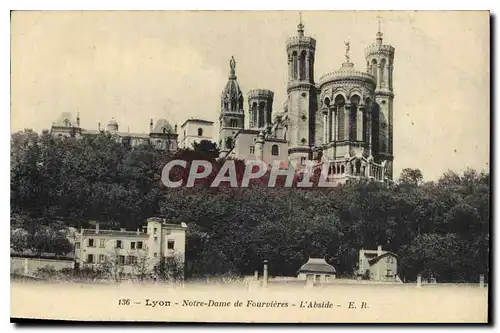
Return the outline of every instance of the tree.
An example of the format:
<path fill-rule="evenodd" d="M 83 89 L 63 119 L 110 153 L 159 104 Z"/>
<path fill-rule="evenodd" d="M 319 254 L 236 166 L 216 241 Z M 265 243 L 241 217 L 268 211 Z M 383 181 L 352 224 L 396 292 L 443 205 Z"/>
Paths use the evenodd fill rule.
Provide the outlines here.
<path fill-rule="evenodd" d="M 178 281 L 184 279 L 184 263 L 182 259 L 178 255 L 173 257 L 169 257 L 161 256 L 159 261 L 154 267 L 154 276 L 158 279 L 162 281 Z"/>
<path fill-rule="evenodd" d="M 28 247 L 28 233 L 23 229 L 17 229 L 11 231 L 11 247 L 14 251 L 19 252 L 21 252 L 25 251 Z"/>
<path fill-rule="evenodd" d="M 400 183 L 406 184 L 417 185 L 421 183 L 423 179 L 423 177 L 422 172 L 418 169 L 417 169 L 406 168 L 402 170 L 399 180 Z"/>
<path fill-rule="evenodd" d="M 141 282 L 150 277 L 151 277 L 151 273 L 152 263 L 149 258 L 148 253 L 146 248 L 137 251 L 134 261 L 132 264 L 133 275 Z"/>
<path fill-rule="evenodd" d="M 284 177 L 279 178 L 276 187 L 267 187 L 269 173 L 246 188 L 232 188 L 224 184 L 216 188 L 209 187 L 224 161 L 218 159 L 217 148 L 211 143 L 202 141 L 191 149 L 181 149 L 174 154 L 156 150 L 148 145 L 131 148 L 104 134 L 76 139 L 55 140 L 47 133 L 38 134 L 32 131 L 22 131 L 11 135 L 11 229 L 24 228 L 28 233 L 11 234 L 11 247 L 16 249 L 29 248 L 40 254 L 49 251 L 61 254 L 70 248 L 61 235 L 44 229 L 59 230 L 64 226 L 82 227 L 90 220 L 108 221 L 117 227 L 137 229 L 147 217 L 162 215 L 171 222 L 187 221 L 186 252 L 186 274 L 190 277 L 231 274 L 247 275 L 260 268 L 264 259 L 269 260 L 270 275 L 295 275 L 299 267 L 311 256 L 324 257 L 336 267 L 339 276 L 351 276 L 356 267 L 359 248 L 375 248 L 379 245 L 398 254 L 405 276 L 410 279 L 427 270 L 439 275 L 440 280 L 478 279 L 474 274 L 484 274 L 489 270 L 490 184 L 489 173 L 467 170 L 461 174 L 450 171 L 434 182 L 423 182 L 421 170 L 404 168 L 398 183 L 389 185 L 363 180 L 331 188 L 283 188 Z M 166 188 L 161 181 L 162 168 L 171 159 L 184 159 L 188 168 L 177 168 L 171 171 L 172 180 L 186 180 L 192 161 L 202 159 L 213 165 L 212 174 L 196 182 L 194 187 Z M 166 278 L 169 265 L 164 258 L 158 258 L 158 263 L 149 262 L 157 276 Z M 114 279 L 123 268 L 117 258 L 110 258 L 104 267 Z M 139 279 L 146 279 L 147 258 L 139 256 L 134 268 Z M 234 160 L 239 182 L 245 170 L 244 161 Z M 98 277 L 104 270 L 89 273 Z M 294 179 L 295 186 L 302 176 L 296 175 Z M 443 244 L 454 250 L 448 252 Z"/>
<path fill-rule="evenodd" d="M 64 255 L 70 253 L 73 249 L 73 247 L 66 236 L 62 232 L 58 231 L 48 228 L 41 228 L 33 234 L 26 234 L 26 245 L 25 249 L 30 249 L 34 253 L 39 256 L 45 253 L 46 254 Z"/>
<path fill-rule="evenodd" d="M 104 261 L 98 265 L 98 270 L 102 271 L 102 275 L 103 275 L 111 279 L 115 282 L 119 282 L 122 278 L 122 276 L 124 269 L 123 264 L 124 266 L 124 255 L 119 252 L 119 249 L 115 249 L 114 251 L 110 251 L 105 257 Z M 123 260 L 121 259 L 123 256 Z"/>

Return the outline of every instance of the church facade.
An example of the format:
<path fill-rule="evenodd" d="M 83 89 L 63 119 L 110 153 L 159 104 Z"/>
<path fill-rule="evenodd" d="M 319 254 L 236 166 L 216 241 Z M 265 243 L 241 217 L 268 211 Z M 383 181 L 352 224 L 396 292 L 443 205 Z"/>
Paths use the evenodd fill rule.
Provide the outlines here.
<path fill-rule="evenodd" d="M 273 92 L 266 89 L 252 89 L 247 94 L 249 127 L 245 129 L 244 95 L 239 86 L 236 75 L 236 63 L 233 57 L 230 62 L 230 75 L 221 97 L 221 107 L 217 142 L 221 152 L 221 157 L 247 160 L 260 159 L 269 164 L 278 161 L 303 167 L 309 159 L 317 162 L 317 166 L 328 165 L 328 181 L 342 184 L 353 178 L 367 178 L 379 181 L 391 181 L 393 176 L 393 66 L 395 49 L 390 45 L 384 44 L 381 31 L 377 32 L 375 41 L 365 48 L 366 70 L 358 70 L 350 60 L 349 53 L 350 45 L 346 43 L 345 61 L 338 70 L 322 75 L 316 84 L 314 80 L 314 71 L 316 40 L 304 34 L 304 26 L 301 21 L 297 28 L 297 35 L 289 38 L 286 43 L 288 66 L 287 99 L 279 113 L 273 114 Z"/>

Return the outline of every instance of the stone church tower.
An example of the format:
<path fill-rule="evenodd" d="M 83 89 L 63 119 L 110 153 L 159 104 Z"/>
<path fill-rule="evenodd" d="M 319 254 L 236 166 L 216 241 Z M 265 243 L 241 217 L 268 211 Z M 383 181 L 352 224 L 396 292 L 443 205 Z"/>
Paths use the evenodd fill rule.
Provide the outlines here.
<path fill-rule="evenodd" d="M 305 160 L 310 159 L 311 155 L 311 149 L 314 145 L 315 121 L 315 116 L 317 105 L 316 87 L 314 81 L 314 64 L 316 44 L 316 40 L 310 37 L 304 36 L 304 27 L 301 18 L 297 28 L 297 36 L 291 37 L 287 40 L 286 49 L 288 60 L 287 109 L 289 121 L 288 138 L 290 145 L 288 151 L 289 159 L 291 163 L 300 163 L 304 164 Z"/>
<path fill-rule="evenodd" d="M 373 132 L 372 153 L 376 162 L 381 163 L 385 161 L 387 170 L 386 175 L 391 180 L 393 176 L 393 101 L 394 97 L 393 84 L 393 65 L 395 49 L 390 45 L 383 44 L 382 34 L 379 26 L 379 30 L 376 36 L 376 41 L 365 49 L 365 56 L 367 63 L 367 72 L 374 76 L 376 84 L 374 95 L 374 102 L 372 106 L 372 116 Z"/>
<path fill-rule="evenodd" d="M 227 84 L 222 92 L 221 99 L 221 112 L 219 118 L 219 126 L 218 145 L 220 149 L 220 156 L 225 157 L 230 150 L 234 147 L 234 139 L 239 130 L 244 129 L 244 110 L 243 106 L 244 102 L 243 98 L 243 94 L 239 86 L 235 72 L 236 64 L 233 56 L 230 61 L 230 73 Z"/>

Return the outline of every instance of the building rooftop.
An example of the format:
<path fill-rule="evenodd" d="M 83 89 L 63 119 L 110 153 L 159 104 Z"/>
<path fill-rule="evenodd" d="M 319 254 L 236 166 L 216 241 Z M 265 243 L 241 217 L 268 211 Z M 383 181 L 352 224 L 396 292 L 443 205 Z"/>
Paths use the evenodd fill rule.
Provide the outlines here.
<path fill-rule="evenodd" d="M 368 260 L 368 262 L 370 265 L 370 266 L 376 263 L 380 260 L 388 256 L 398 257 L 397 256 L 397 255 L 393 253 L 385 250 L 383 254 L 376 257 Z"/>
<path fill-rule="evenodd" d="M 197 118 L 191 118 L 186 120 L 182 123 L 181 127 L 183 127 L 189 122 L 197 123 L 201 124 L 205 124 L 209 125 L 215 123 L 212 121 L 210 121 Z"/>
<path fill-rule="evenodd" d="M 300 268 L 299 273 L 318 273 L 335 274 L 336 270 L 333 266 L 328 264 L 325 260 L 326 259 L 318 258 L 310 258 L 309 261 Z"/>
<path fill-rule="evenodd" d="M 105 230 L 87 229 L 83 229 L 82 232 L 84 236 L 92 235 L 111 236 L 128 236 L 144 238 L 144 237 L 148 237 L 148 234 L 144 232 L 138 231 L 134 231 L 112 230 Z"/>

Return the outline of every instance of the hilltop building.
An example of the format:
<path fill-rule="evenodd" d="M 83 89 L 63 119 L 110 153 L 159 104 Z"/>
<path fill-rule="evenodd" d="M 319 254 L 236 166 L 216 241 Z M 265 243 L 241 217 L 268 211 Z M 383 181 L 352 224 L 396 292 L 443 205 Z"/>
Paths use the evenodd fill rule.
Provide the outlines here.
<path fill-rule="evenodd" d="M 365 48 L 366 70 L 358 70 L 350 60 L 350 44 L 346 43 L 345 61 L 339 69 L 321 76 L 319 82 L 315 82 L 315 56 L 317 44 L 314 38 L 305 35 L 304 26 L 301 20 L 297 28 L 297 35 L 289 38 L 286 43 L 287 65 L 288 69 L 287 98 L 280 111 L 273 114 L 274 93 L 267 89 L 253 89 L 248 92 L 248 106 L 249 128 L 245 128 L 244 93 L 237 82 L 235 58 L 231 58 L 229 78 L 221 94 L 221 109 L 219 119 L 219 130 L 217 142 L 222 156 L 246 160 L 260 159 L 269 164 L 276 160 L 292 163 L 296 166 L 304 165 L 308 159 L 328 164 L 328 181 L 341 184 L 353 178 L 367 178 L 382 182 L 391 180 L 393 176 L 393 101 L 394 97 L 393 78 L 394 47 L 383 42 L 382 33 L 378 31 L 375 41 Z"/>
<path fill-rule="evenodd" d="M 180 127 L 182 132 L 182 136 L 181 140 L 179 144 L 179 148 L 188 149 L 192 149 L 195 142 L 196 143 L 200 143 L 202 140 L 213 141 L 213 126 L 214 122 L 200 119 L 191 118 L 185 121 Z"/>
<path fill-rule="evenodd" d="M 158 119 L 153 127 L 153 119 L 150 120 L 149 127 L 149 133 L 135 133 L 120 131 L 118 122 L 113 118 L 107 123 L 106 127 L 102 127 L 99 122 L 96 130 L 85 129 L 80 126 L 80 116 L 78 112 L 76 118 L 69 112 L 63 112 L 52 124 L 50 132 L 53 136 L 59 138 L 70 137 L 81 138 L 85 136 L 97 135 L 101 133 L 109 133 L 117 142 L 121 142 L 129 145 L 133 147 L 145 144 L 150 144 L 158 149 L 170 151 L 176 151 L 178 147 L 177 141 L 178 137 L 176 124 L 173 128 L 166 119 Z"/>

